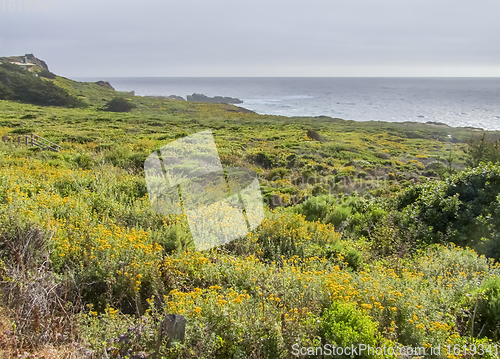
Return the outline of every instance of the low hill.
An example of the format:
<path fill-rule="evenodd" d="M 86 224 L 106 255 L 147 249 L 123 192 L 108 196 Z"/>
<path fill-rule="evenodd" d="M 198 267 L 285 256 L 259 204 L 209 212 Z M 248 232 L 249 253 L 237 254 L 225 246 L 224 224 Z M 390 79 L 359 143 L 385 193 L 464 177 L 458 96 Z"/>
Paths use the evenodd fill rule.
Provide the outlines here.
<path fill-rule="evenodd" d="M 102 81 L 96 82 L 80 82 L 59 76 L 49 71 L 49 68 L 46 62 L 37 58 L 32 54 L 28 54 L 23 56 L 0 57 L 0 99 L 45 106 L 79 107 L 94 106 L 102 106 L 114 97 L 124 94 L 115 91 L 110 84 Z M 28 70 L 19 65 L 27 62 L 31 66 Z"/>
<path fill-rule="evenodd" d="M 26 70 L 19 66 L 9 63 L 4 63 L 0 65 L 0 99 L 18 101 L 24 103 L 46 106 L 81 107 L 84 103 L 75 97 L 71 96 L 68 92 L 48 81 L 46 81 L 36 74 Z"/>
<path fill-rule="evenodd" d="M 18 56 L 0 57 L 0 62 L 4 63 L 7 62 L 13 62 L 22 63 L 25 59 L 29 63 L 36 65 L 39 69 L 40 72 L 40 70 L 44 70 L 49 71 L 48 65 L 47 65 L 45 61 L 39 59 L 32 54 L 27 54 L 23 56 Z"/>

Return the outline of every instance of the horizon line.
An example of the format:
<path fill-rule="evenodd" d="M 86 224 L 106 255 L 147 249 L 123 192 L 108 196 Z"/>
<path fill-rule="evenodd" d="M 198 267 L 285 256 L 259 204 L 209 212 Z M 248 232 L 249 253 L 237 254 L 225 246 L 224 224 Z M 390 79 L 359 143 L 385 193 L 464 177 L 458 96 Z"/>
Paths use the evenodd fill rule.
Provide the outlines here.
<path fill-rule="evenodd" d="M 66 78 L 96 78 L 100 77 L 111 78 L 500 78 L 500 76 L 117 76 L 95 75 L 88 76 L 72 76 Z M 67 77 L 63 76 L 57 75 L 61 77 Z"/>

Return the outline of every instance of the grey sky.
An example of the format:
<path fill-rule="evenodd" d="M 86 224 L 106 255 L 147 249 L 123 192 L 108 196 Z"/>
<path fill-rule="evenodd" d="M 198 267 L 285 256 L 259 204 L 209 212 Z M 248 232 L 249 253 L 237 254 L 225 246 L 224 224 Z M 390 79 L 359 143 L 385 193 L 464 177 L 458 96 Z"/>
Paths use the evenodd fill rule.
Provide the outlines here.
<path fill-rule="evenodd" d="M 69 77 L 100 76 L 104 77 L 117 76 L 500 76 L 500 0 L 266 0 L 52 0 L 52 12 L 47 0 L 47 10 L 31 11 L 19 10 L 18 0 L 14 11 L 9 10 L 9 0 L 0 0 L 0 56 L 32 53 L 46 61 L 53 72 Z M 24 7 L 29 0 L 21 0 Z"/>

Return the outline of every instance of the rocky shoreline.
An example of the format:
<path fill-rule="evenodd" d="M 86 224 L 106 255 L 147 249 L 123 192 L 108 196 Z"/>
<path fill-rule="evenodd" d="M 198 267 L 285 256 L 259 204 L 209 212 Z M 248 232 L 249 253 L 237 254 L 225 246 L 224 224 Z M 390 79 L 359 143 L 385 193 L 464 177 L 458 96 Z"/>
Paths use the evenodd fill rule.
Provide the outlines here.
<path fill-rule="evenodd" d="M 187 95 L 187 101 L 196 102 L 216 103 L 235 104 L 239 104 L 243 103 L 243 101 L 237 98 L 219 96 L 209 97 L 203 94 L 198 94 L 194 93 L 191 95 Z"/>
<path fill-rule="evenodd" d="M 191 95 L 186 95 L 186 99 L 182 97 L 177 95 L 163 96 L 146 96 L 144 97 L 163 99 L 168 99 L 180 101 L 197 102 L 211 103 L 232 104 L 240 104 L 244 102 L 237 98 L 219 96 L 209 97 L 203 94 L 194 93 Z"/>

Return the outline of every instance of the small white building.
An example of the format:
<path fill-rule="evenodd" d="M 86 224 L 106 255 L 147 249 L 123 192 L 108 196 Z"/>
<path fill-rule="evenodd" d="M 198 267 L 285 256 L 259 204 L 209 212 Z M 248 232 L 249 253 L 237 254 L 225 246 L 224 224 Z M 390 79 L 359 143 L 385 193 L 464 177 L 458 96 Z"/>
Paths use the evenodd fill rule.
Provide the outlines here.
<path fill-rule="evenodd" d="M 22 61 L 23 62 L 11 62 L 11 64 L 14 64 L 22 67 L 22 68 L 31 72 L 33 67 L 36 66 L 36 65 L 27 61 L 27 57 L 24 57 Z"/>

